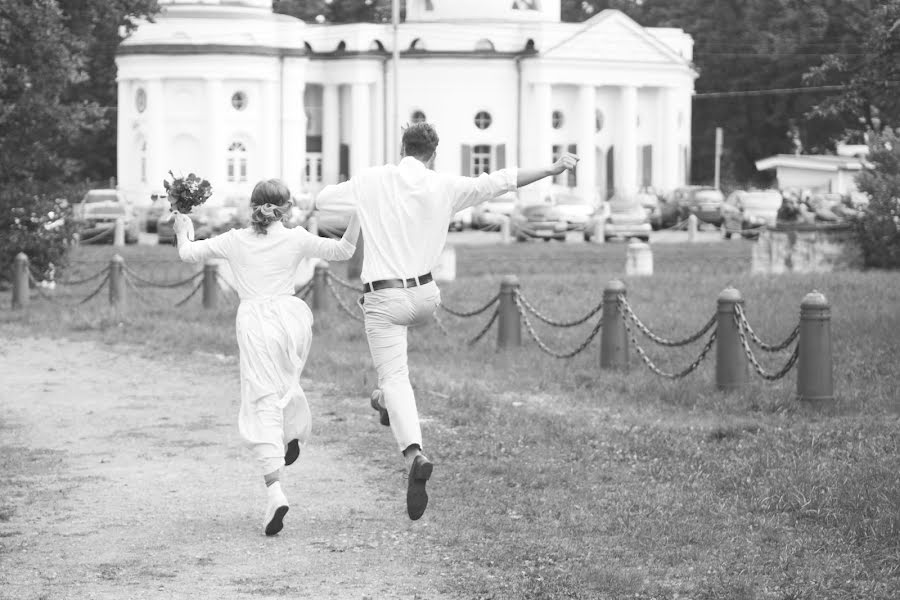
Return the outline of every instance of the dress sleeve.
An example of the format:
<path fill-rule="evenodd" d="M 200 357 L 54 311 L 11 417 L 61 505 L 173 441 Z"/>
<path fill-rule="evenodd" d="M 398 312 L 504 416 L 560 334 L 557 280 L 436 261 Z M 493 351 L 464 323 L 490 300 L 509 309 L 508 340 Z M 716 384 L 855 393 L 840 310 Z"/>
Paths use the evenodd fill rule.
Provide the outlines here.
<path fill-rule="evenodd" d="M 234 233 L 234 229 L 217 236 L 206 240 L 190 242 L 187 238 L 178 240 L 178 252 L 182 261 L 193 263 L 203 262 L 211 258 L 226 258 L 229 250 Z"/>
<path fill-rule="evenodd" d="M 453 200 L 453 213 L 457 212 L 468 207 L 474 206 L 507 192 L 515 191 L 517 187 L 517 168 L 509 168 L 495 171 L 489 174 L 483 173 L 477 177 L 453 176 L 449 178 L 448 184 L 451 188 Z"/>
<path fill-rule="evenodd" d="M 300 251 L 303 256 L 309 258 L 319 258 L 329 261 L 340 261 L 347 260 L 354 254 L 360 229 L 358 217 L 354 211 L 343 237 L 339 240 L 315 236 L 301 228 L 296 228 L 301 239 Z"/>
<path fill-rule="evenodd" d="M 356 178 L 351 178 L 350 180 L 337 184 L 325 186 L 319 193 L 315 199 L 314 204 L 314 209 L 331 212 L 346 213 L 355 210 L 358 200 L 356 192 Z"/>

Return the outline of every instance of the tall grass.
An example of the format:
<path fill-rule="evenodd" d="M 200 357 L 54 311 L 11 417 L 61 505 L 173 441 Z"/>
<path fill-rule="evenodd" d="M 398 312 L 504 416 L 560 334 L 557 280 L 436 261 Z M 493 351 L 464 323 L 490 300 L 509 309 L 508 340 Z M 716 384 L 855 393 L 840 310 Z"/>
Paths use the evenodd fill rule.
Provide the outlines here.
<path fill-rule="evenodd" d="M 651 373 L 633 354 L 628 371 L 599 370 L 599 338 L 573 359 L 557 360 L 544 355 L 523 331 L 523 346 L 498 353 L 495 329 L 473 347 L 464 343 L 483 326 L 490 313 L 464 320 L 443 314 L 448 336 L 432 325 L 409 332 L 411 375 L 423 421 L 426 451 L 436 463 L 428 518 L 434 526 L 419 533 L 446 549 L 453 590 L 466 598 L 655 598 L 748 599 L 897 598 L 900 594 L 900 375 L 895 365 L 900 346 L 900 284 L 897 273 L 875 271 L 764 277 L 748 274 L 749 243 L 655 246 L 655 276 L 624 277 L 624 246 L 533 244 L 500 247 L 458 247 L 458 281 L 441 286 L 445 306 L 470 311 L 497 293 L 501 274 L 517 274 L 528 300 L 551 318 L 574 319 L 597 303 L 608 280 L 624 279 L 630 304 L 642 320 L 663 337 L 683 337 L 698 329 L 714 312 L 718 294 L 729 285 L 741 290 L 752 327 L 768 342 L 781 341 L 797 323 L 802 296 L 816 288 L 832 302 L 832 332 L 836 401 L 825 405 L 796 401 L 794 371 L 778 382 L 766 382 L 754 374 L 746 388 L 727 394 L 714 390 L 714 353 L 689 377 L 673 383 Z M 80 336 L 139 344 L 149 353 L 235 352 L 232 305 L 204 312 L 195 298 L 185 309 L 171 307 L 187 290 L 144 292 L 144 302 L 133 300 L 126 315 L 113 315 L 100 298 L 85 308 L 61 310 L 41 300 L 25 311 L 0 310 L 3 331 L 16 334 Z M 317 317 L 313 351 L 305 373 L 344 402 L 363 402 L 376 382 L 361 325 L 335 308 Z M 173 280 L 192 269 L 172 262 L 172 249 L 138 249 L 125 260 Z M 565 331 L 535 323 L 540 338 L 557 351 L 573 348 L 591 331 L 594 320 Z M 383 433 L 382 447 L 372 448 L 372 435 L 347 435 L 353 452 L 364 460 L 393 458 L 393 441 L 372 416 L 372 427 Z M 662 369 L 678 370 L 697 356 L 701 341 L 683 349 L 666 349 L 639 340 Z M 102 265 L 111 250 L 90 248 L 80 259 Z M 769 371 L 781 367 L 788 353 L 760 356 Z"/>

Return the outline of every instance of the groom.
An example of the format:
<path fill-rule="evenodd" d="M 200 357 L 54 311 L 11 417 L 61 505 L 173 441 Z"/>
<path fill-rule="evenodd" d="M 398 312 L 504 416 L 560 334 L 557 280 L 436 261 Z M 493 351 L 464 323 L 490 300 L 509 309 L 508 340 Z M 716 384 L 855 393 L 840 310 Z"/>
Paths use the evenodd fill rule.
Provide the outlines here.
<path fill-rule="evenodd" d="M 429 322 L 440 303 L 440 293 L 431 273 L 444 247 L 451 218 L 457 212 L 534 182 L 573 169 L 579 158 L 567 152 L 551 165 L 532 169 L 503 169 L 476 177 L 456 176 L 432 171 L 439 138 L 431 124 L 421 122 L 409 126 L 402 135 L 401 162 L 367 169 L 342 183 L 325 187 L 316 198 L 315 207 L 323 210 L 356 211 L 359 216 L 365 247 L 361 277 L 365 294 L 361 300 L 365 315 L 365 330 L 385 405 L 375 407 L 387 412 L 394 437 L 409 469 L 407 507 L 409 518 L 417 521 L 425 511 L 428 500 L 425 486 L 434 466 L 422 452 L 422 438 L 415 398 L 409 379 L 407 355 L 407 328 Z"/>

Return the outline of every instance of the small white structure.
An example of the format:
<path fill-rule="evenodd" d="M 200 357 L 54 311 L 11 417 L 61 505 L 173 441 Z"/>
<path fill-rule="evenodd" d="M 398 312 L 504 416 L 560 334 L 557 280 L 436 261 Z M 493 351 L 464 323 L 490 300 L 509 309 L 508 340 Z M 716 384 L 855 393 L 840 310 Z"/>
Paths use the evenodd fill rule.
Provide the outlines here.
<path fill-rule="evenodd" d="M 270 0 L 159 0 L 161 13 L 138 27 L 118 48 L 118 180 L 121 189 L 135 202 L 147 201 L 169 171 L 198 173 L 212 182 L 215 196 L 210 203 L 245 202 L 256 180 L 282 177 L 297 194 L 344 180 L 366 166 L 397 160 L 400 131 L 391 126 L 424 119 L 434 124 L 441 138 L 435 167 L 438 171 L 475 175 L 511 164 L 545 165 L 561 152 L 573 149 L 582 158 L 575 173 L 561 175 L 556 182 L 595 202 L 614 192 L 629 193 L 645 185 L 664 191 L 685 184 L 690 156 L 691 98 L 697 73 L 691 67 L 693 39 L 678 28 L 643 28 L 620 11 L 605 10 L 584 23 L 562 23 L 559 0 L 407 0 L 407 20 L 399 26 L 396 111 L 393 96 L 392 26 L 388 24 L 307 25 L 291 17 L 273 14 Z M 524 189 L 539 200 L 550 181 Z"/>
<path fill-rule="evenodd" d="M 636 239 L 632 239 L 627 245 L 626 256 L 626 274 L 631 275 L 644 276 L 653 274 L 653 260 L 652 251 L 649 245 Z"/>
<path fill-rule="evenodd" d="M 865 167 L 870 164 L 864 158 L 868 148 L 864 146 L 838 146 L 838 155 L 807 155 L 781 154 L 756 161 L 756 168 L 760 171 L 776 168 L 777 185 L 780 189 L 793 188 L 808 189 L 814 192 L 826 192 L 848 194 L 856 191 L 855 177 Z"/>

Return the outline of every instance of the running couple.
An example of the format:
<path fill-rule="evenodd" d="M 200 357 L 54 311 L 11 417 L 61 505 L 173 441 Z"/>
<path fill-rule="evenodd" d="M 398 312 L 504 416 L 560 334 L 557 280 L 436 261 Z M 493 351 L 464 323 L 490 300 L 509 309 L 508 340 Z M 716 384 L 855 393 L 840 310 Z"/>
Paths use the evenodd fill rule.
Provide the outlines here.
<path fill-rule="evenodd" d="M 290 506 L 280 483 L 282 468 L 295 462 L 310 435 L 311 416 L 307 400 L 299 382 L 311 345 L 313 315 L 307 304 L 294 295 L 294 277 L 301 259 L 347 260 L 352 256 L 361 229 L 365 242 L 362 272 L 365 329 L 381 392 L 373 395 L 372 405 L 380 411 L 382 423 L 389 424 L 408 471 L 406 504 L 410 520 L 420 519 L 428 503 L 426 485 L 434 467 L 425 454 L 415 398 L 409 379 L 407 352 L 407 328 L 429 322 L 440 303 L 440 292 L 430 273 L 445 245 L 449 223 L 454 213 L 539 180 L 574 168 L 579 158 L 567 152 L 551 165 L 532 169 L 507 168 L 473 177 L 456 176 L 432 171 L 439 136 L 430 124 L 417 122 L 403 131 L 400 163 L 366 169 L 345 182 L 325 187 L 316 198 L 316 209 L 350 213 L 350 224 L 341 240 L 320 238 L 299 227 L 288 229 L 283 224 L 291 209 L 291 194 L 281 180 L 260 181 L 251 193 L 251 227 L 233 230 L 205 241 L 189 241 L 190 218 L 177 214 L 175 224 L 179 256 L 186 262 L 201 262 L 213 258 L 226 259 L 234 275 L 234 283 L 241 299 L 235 320 L 240 357 L 241 403 L 238 421 L 240 434 L 252 453 L 265 480 L 268 498 L 264 520 L 265 535 L 278 534 Z"/>

